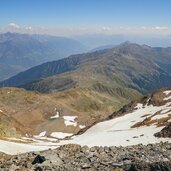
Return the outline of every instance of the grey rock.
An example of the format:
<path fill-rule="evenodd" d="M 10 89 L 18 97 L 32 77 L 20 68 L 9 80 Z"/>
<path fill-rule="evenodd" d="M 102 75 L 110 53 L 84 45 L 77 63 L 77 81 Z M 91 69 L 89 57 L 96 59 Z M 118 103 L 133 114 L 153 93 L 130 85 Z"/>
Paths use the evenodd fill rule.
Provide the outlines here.
<path fill-rule="evenodd" d="M 0 161 L 0 170 L 4 171 L 15 170 L 26 170 L 31 171 L 38 170 L 57 171 L 83 171 L 81 170 L 90 171 L 98 171 L 96 170 L 105 171 L 150 171 L 171 171 L 171 143 L 165 142 L 167 143 L 150 144 L 146 146 L 141 144 L 128 147 L 95 147 L 89 148 L 86 146 L 82 147 L 77 145 L 67 145 L 61 146 L 57 149 L 53 150 L 48 150 L 40 152 L 32 153 L 21 154 L 16 156 L 10 156 L 3 155 Z M 38 162 L 37 157 L 39 160 L 42 156 L 46 160 L 41 160 L 44 162 Z M 33 166 L 32 163 L 36 158 L 36 161 Z"/>
<path fill-rule="evenodd" d="M 91 165 L 89 164 L 84 164 L 82 167 L 82 169 L 86 169 L 91 168 Z"/>

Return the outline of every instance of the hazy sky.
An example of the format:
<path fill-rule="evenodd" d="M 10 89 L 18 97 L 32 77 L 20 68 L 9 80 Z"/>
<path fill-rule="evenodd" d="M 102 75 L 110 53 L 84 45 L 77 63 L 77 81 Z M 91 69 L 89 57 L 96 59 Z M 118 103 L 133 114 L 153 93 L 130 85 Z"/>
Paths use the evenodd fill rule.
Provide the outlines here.
<path fill-rule="evenodd" d="M 54 34 L 62 34 L 103 33 L 110 33 L 108 34 L 117 33 L 144 33 L 149 34 L 153 33 L 160 34 L 171 34 L 171 0 L 0 0 L 0 27 L 1 31 L 8 30 L 28 32 L 42 32 Z"/>

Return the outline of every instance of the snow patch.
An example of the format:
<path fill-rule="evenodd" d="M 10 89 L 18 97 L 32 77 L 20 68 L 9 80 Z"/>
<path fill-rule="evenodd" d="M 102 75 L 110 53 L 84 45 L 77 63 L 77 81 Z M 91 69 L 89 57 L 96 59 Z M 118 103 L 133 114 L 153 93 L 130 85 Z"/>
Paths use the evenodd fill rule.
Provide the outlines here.
<path fill-rule="evenodd" d="M 42 131 L 39 135 L 35 136 L 32 136 L 35 138 L 27 138 L 27 140 L 35 141 L 36 142 L 40 142 L 38 143 L 43 142 L 39 140 L 43 140 L 51 142 L 55 142 L 58 140 L 55 138 L 50 138 L 46 136 L 44 135 L 46 135 L 46 131 L 45 131 L 43 133 Z"/>
<path fill-rule="evenodd" d="M 137 103 L 137 106 L 136 104 L 135 109 L 142 109 L 143 108 L 143 104 L 139 103 Z"/>
<path fill-rule="evenodd" d="M 51 137 L 53 137 L 57 138 L 62 139 L 66 137 L 74 135 L 72 133 L 68 133 L 58 132 L 52 132 L 51 135 Z"/>
<path fill-rule="evenodd" d="M 171 100 L 171 96 L 164 98 L 165 101 Z"/>
<path fill-rule="evenodd" d="M 12 137 L 6 139 L 9 139 L 7 140 L 15 141 L 19 141 L 20 143 L 20 141 L 25 143 L 29 142 L 27 140 L 18 138 Z"/>
<path fill-rule="evenodd" d="M 167 90 L 163 92 L 165 95 L 169 95 L 171 92 L 171 90 Z"/>
<path fill-rule="evenodd" d="M 160 114 L 155 115 L 151 118 L 155 120 L 156 119 L 163 119 L 168 117 L 169 115 L 168 116 L 169 112 L 170 110 L 171 112 L 171 108 L 167 106 L 165 109 L 160 112 Z"/>
<path fill-rule="evenodd" d="M 160 112 L 162 114 L 169 113 L 167 112 L 171 111 L 171 108 L 167 109 L 165 109 Z"/>
<path fill-rule="evenodd" d="M 59 112 L 57 110 L 56 115 L 50 117 L 50 119 L 55 119 L 59 118 Z"/>
<path fill-rule="evenodd" d="M 49 142 L 56 142 L 57 140 L 56 138 L 50 138 L 45 136 L 45 137 L 38 137 L 36 140 L 38 140 L 38 142 L 40 142 L 39 140 L 49 141 Z M 43 142 L 41 141 L 41 142 Z M 33 140 L 33 139 L 32 139 Z"/>
<path fill-rule="evenodd" d="M 63 116 L 64 122 L 66 126 L 75 126 L 76 127 L 77 126 L 77 122 L 74 120 L 78 117 L 76 116 Z"/>
<path fill-rule="evenodd" d="M 168 116 L 168 114 L 158 114 L 160 115 L 156 115 L 153 117 L 151 118 L 155 120 L 156 119 L 161 119 L 169 117 Z"/>
<path fill-rule="evenodd" d="M 85 125 L 79 125 L 79 128 L 82 129 L 86 127 Z"/>
<path fill-rule="evenodd" d="M 35 135 L 34 137 L 36 138 L 43 137 L 46 135 L 46 131 L 41 132 L 39 135 Z"/>

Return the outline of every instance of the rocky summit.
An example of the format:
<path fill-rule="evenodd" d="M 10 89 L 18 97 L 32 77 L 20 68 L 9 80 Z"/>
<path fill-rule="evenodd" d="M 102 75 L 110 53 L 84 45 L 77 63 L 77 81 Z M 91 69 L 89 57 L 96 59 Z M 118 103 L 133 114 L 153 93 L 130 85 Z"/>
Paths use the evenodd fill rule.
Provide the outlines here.
<path fill-rule="evenodd" d="M 62 146 L 54 150 L 50 150 L 39 152 L 33 152 L 12 156 L 6 155 L 1 152 L 0 159 L 0 170 L 11 170 L 26 171 L 24 170 L 33 171 L 35 170 L 40 171 L 49 171 L 53 170 L 60 171 L 79 171 L 83 170 L 88 171 L 97 171 L 95 170 L 104 171 L 155 171 L 159 170 L 166 171 L 171 171 L 171 144 L 167 142 L 164 143 L 150 144 L 145 146 L 141 144 L 132 146 L 124 147 L 113 147 L 115 146 L 107 147 L 93 147 L 89 148 L 85 146 L 70 144 Z"/>

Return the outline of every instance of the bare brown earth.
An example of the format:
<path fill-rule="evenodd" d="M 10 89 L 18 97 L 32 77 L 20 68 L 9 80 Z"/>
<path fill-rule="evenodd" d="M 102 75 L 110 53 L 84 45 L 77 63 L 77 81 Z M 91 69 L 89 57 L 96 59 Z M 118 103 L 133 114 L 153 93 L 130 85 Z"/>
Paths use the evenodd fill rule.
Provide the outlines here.
<path fill-rule="evenodd" d="M 74 115 L 79 116 L 78 119 L 79 124 L 86 124 L 89 119 L 88 115 L 85 115 L 83 123 L 81 122 L 82 118 L 81 114 L 75 110 L 73 110 L 68 106 L 66 105 L 56 97 L 51 95 L 43 95 L 37 92 L 25 91 L 24 89 L 10 88 L 4 88 L 0 90 L 0 110 L 3 112 L 0 112 L 1 118 L 0 126 L 1 130 L 1 136 L 12 136 L 17 134 L 22 135 L 28 134 L 31 135 L 35 135 L 46 130 L 47 134 L 53 132 L 57 131 L 66 132 L 76 132 L 81 128 L 77 127 L 71 126 L 66 127 L 64 123 L 62 118 L 56 119 L 50 119 L 50 117 L 55 115 L 58 110 L 61 116 L 65 115 L 70 116 Z"/>
<path fill-rule="evenodd" d="M 73 89 L 55 93 L 43 94 L 33 91 L 27 91 L 23 89 L 15 88 L 0 88 L 0 112 L 1 117 L 0 120 L 0 137 L 13 136 L 25 136 L 26 134 L 30 135 L 28 136 L 37 135 L 45 130 L 47 132 L 46 136 L 48 136 L 53 132 L 76 133 L 80 131 L 80 125 L 84 125 L 88 127 L 94 123 L 99 121 L 105 118 L 109 115 L 114 111 L 118 110 L 122 105 L 129 102 L 123 99 L 112 98 L 109 95 L 90 90 L 85 89 L 73 88 Z M 64 122 L 63 116 L 78 116 L 75 120 L 77 122 L 77 126 L 66 126 Z M 50 117 L 55 115 L 58 111 L 61 116 L 57 119 L 50 119 Z"/>

